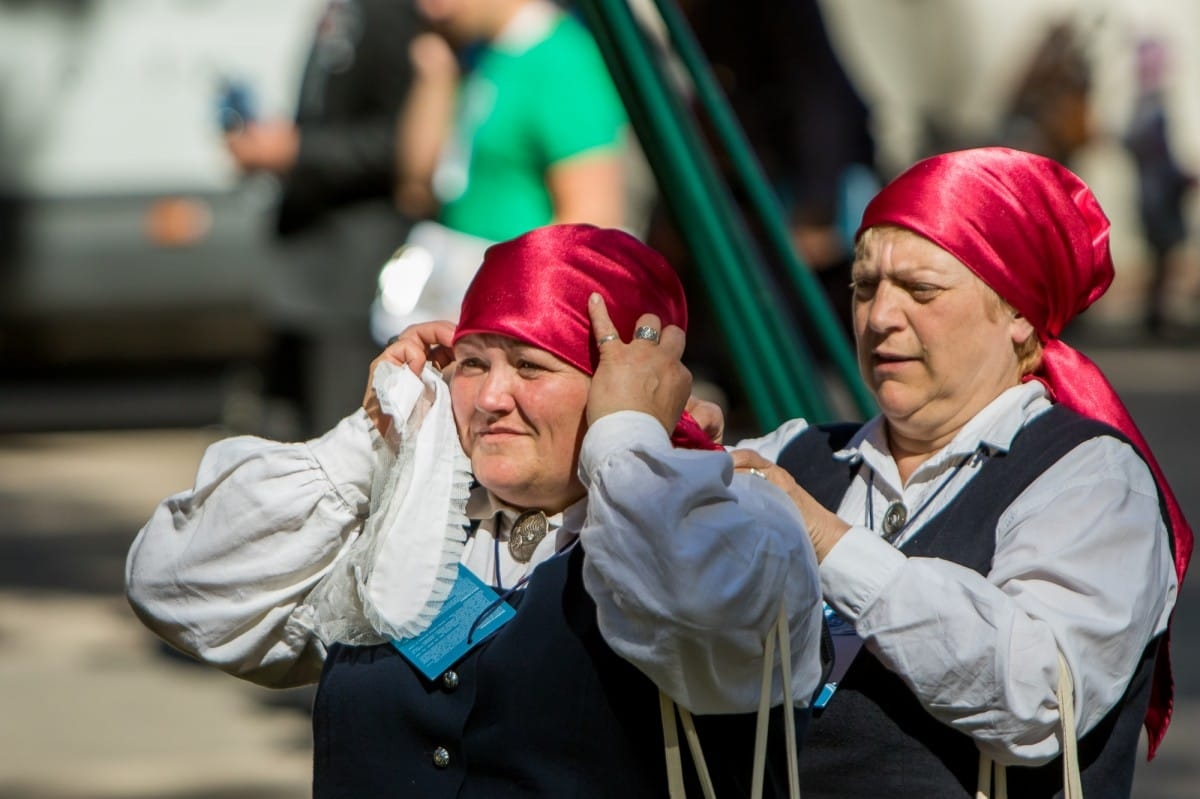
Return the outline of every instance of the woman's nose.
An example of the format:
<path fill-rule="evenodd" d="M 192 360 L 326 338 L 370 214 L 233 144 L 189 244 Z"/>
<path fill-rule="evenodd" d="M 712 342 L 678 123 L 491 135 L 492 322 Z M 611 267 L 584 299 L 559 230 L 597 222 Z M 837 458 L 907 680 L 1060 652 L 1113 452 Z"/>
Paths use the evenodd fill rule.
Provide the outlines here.
<path fill-rule="evenodd" d="M 873 296 L 869 302 L 867 310 L 867 319 L 869 327 L 876 332 L 884 332 L 902 326 L 904 316 L 901 308 L 902 290 L 886 281 L 881 281 L 876 288 Z"/>
<path fill-rule="evenodd" d="M 488 413 L 504 413 L 512 410 L 515 404 L 513 396 L 513 380 L 515 376 L 512 370 L 504 366 L 493 366 L 488 372 L 483 380 L 476 398 L 476 405 L 479 409 Z"/>

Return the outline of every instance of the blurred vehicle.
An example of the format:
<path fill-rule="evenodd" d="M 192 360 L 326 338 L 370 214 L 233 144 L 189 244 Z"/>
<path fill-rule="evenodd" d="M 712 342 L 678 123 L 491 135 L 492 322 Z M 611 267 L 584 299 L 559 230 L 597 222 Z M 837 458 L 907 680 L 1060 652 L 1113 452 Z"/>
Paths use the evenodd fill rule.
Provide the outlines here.
<path fill-rule="evenodd" d="M 222 145 L 222 96 L 232 81 L 251 88 L 256 109 L 290 117 L 315 22 L 322 9 L 317 0 L 0 0 L 0 430 L 95 425 L 146 425 L 215 422 L 257 427 L 252 363 L 268 348 L 271 332 L 259 308 L 265 267 L 274 254 L 268 232 L 277 186 L 269 177 L 240 178 Z"/>

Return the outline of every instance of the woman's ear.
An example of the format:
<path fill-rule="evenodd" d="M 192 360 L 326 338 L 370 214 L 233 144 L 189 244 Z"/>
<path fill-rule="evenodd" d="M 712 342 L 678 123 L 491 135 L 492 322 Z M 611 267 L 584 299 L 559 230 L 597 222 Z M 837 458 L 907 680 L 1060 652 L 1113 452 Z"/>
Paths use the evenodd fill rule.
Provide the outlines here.
<path fill-rule="evenodd" d="M 1012 313 L 1012 319 L 1010 325 L 1010 335 L 1014 344 L 1019 345 L 1024 344 L 1032 336 L 1037 334 L 1032 324 L 1023 316 L 1018 312 L 1014 310 Z"/>

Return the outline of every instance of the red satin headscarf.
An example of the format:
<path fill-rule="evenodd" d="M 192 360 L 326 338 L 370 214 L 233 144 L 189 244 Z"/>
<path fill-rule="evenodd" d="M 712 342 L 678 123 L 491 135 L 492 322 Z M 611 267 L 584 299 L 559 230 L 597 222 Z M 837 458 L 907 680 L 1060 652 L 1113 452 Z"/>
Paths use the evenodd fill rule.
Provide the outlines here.
<path fill-rule="evenodd" d="M 470 334 L 498 334 L 522 341 L 553 354 L 591 376 L 600 361 L 587 310 L 588 297 L 595 291 L 603 297 L 609 314 L 623 341 L 631 338 L 637 319 L 646 312 L 658 315 L 664 327 L 671 324 L 687 330 L 686 297 L 676 272 L 662 255 L 625 232 L 583 224 L 562 224 L 543 227 L 489 248 L 464 297 L 454 341 Z M 675 445 L 690 448 L 720 449 L 685 411 L 671 438 Z"/>
<path fill-rule="evenodd" d="M 1166 504 L 1175 544 L 1175 567 L 1181 583 L 1193 550 L 1193 534 L 1151 450 L 1107 379 L 1093 362 L 1058 338 L 1068 322 L 1105 292 L 1115 273 L 1109 249 L 1109 222 L 1092 193 L 1080 178 L 1058 163 L 1041 156 L 1005 148 L 991 147 L 942 154 L 919 162 L 889 183 L 866 208 L 859 234 L 876 225 L 895 225 L 917 233 L 955 256 L 1034 326 L 1044 349 L 1043 364 L 1032 378 L 1044 382 L 1055 400 L 1080 413 L 1115 427 L 1132 441 L 1151 468 Z M 1167 637 L 1163 637 L 1146 724 L 1151 758 L 1167 729 L 1174 700 Z"/>

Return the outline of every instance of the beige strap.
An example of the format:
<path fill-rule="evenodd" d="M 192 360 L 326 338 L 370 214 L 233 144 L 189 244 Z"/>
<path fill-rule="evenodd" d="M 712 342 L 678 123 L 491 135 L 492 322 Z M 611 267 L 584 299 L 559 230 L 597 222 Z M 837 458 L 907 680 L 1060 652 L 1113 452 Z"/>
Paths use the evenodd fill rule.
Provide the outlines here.
<path fill-rule="evenodd" d="M 769 723 L 769 712 L 771 704 L 772 675 L 778 627 L 774 625 L 765 642 L 764 663 L 760 687 L 760 699 L 757 715 L 755 746 L 753 758 L 753 772 L 751 794 L 752 799 L 762 799 L 765 769 L 767 734 Z"/>
<path fill-rule="evenodd" d="M 1060 650 L 1058 656 L 1059 671 L 1056 697 L 1058 702 L 1061 726 L 1061 745 L 1064 789 L 1063 794 L 1064 799 L 1083 799 L 1078 755 L 1077 730 L 1075 721 L 1073 680 L 1068 664 Z M 985 755 L 981 751 L 976 799 L 1007 799 L 1006 768 Z"/>
<path fill-rule="evenodd" d="M 977 788 L 975 799 L 990 799 L 993 767 L 993 760 L 986 755 L 981 750 L 979 760 L 977 782 Z"/>
<path fill-rule="evenodd" d="M 1060 650 L 1058 654 L 1059 668 L 1059 677 L 1057 695 L 1062 726 L 1062 741 L 1061 745 L 1064 781 L 1064 799 L 1082 799 L 1083 795 L 1078 757 L 1076 723 L 1075 719 L 1073 679 L 1068 664 Z"/>
<path fill-rule="evenodd" d="M 760 699 L 757 718 L 751 793 L 752 799 L 761 799 L 764 788 L 766 753 L 775 657 L 775 642 L 779 642 L 782 682 L 785 704 L 785 736 L 788 754 L 789 796 L 793 799 L 800 799 L 798 764 L 798 745 L 795 733 L 790 647 L 790 632 L 785 603 L 781 602 L 776 621 L 765 642 L 762 679 L 760 686 Z"/>
<path fill-rule="evenodd" d="M 676 710 L 682 723 L 690 751 L 694 761 L 705 799 L 715 799 L 715 791 L 700 744 L 693 717 L 686 709 L 678 706 L 664 693 L 659 691 L 660 711 L 663 729 L 669 793 L 670 799 L 686 799 L 681 754 L 676 723 Z"/>
<path fill-rule="evenodd" d="M 694 761 L 705 799 L 715 799 L 715 792 L 710 775 L 702 750 L 692 715 L 688 710 L 680 706 L 676 706 L 682 722 L 687 742 Z"/>
<path fill-rule="evenodd" d="M 683 776 L 682 763 L 677 729 L 675 721 L 675 704 L 666 694 L 659 691 L 661 717 L 664 741 L 669 794 L 670 799 L 686 799 Z"/>
<path fill-rule="evenodd" d="M 790 648 L 790 630 L 785 606 L 781 602 L 777 624 L 779 643 L 783 692 L 785 699 L 784 707 L 785 717 L 785 737 L 789 758 L 787 763 L 789 780 L 789 799 L 800 799 L 798 765 L 798 747 L 796 739 L 794 705 L 792 689 L 792 662 Z"/>
<path fill-rule="evenodd" d="M 790 649 L 790 634 L 786 607 L 781 603 L 778 615 L 764 644 L 764 661 L 756 728 L 751 797 L 761 799 L 764 785 L 767 735 L 768 731 L 775 649 L 778 639 L 781 658 L 786 720 L 786 741 L 789 753 L 788 771 L 790 799 L 800 799 L 798 764 L 798 746 L 795 732 Z M 666 694 L 660 691 L 660 714 L 662 720 L 669 792 L 670 799 L 686 799 L 682 770 L 682 763 L 675 717 L 677 709 L 697 771 L 705 799 L 715 799 L 715 792 L 691 713 L 682 707 L 678 707 Z"/>

